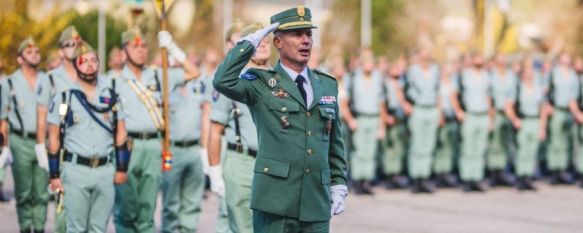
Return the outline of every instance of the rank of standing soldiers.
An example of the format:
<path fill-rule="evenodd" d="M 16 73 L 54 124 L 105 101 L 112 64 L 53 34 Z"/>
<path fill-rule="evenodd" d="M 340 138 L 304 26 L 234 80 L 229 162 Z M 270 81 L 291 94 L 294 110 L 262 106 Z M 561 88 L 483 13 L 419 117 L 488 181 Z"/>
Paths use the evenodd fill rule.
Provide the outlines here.
<path fill-rule="evenodd" d="M 41 58 L 34 38 L 28 38 L 19 45 L 15 58 L 20 66 L 18 70 L 2 79 L 0 91 L 2 150 L 0 157 L 0 202 L 8 199 L 1 193 L 5 166 L 11 165 L 14 179 L 17 214 L 21 232 L 44 232 L 49 195 L 56 195 L 55 232 L 104 232 L 112 211 L 117 232 L 155 232 L 154 213 L 157 193 L 162 192 L 162 232 L 195 232 L 205 185 L 204 174 L 210 175 L 211 189 L 221 197 L 216 232 L 253 232 L 250 204 L 251 184 L 258 147 L 256 130 L 248 107 L 213 90 L 211 83 L 220 58 L 216 51 L 208 49 L 201 64 L 194 64 L 174 42 L 170 33 L 163 31 L 158 34 L 158 46 L 169 49 L 171 64 L 169 71 L 170 95 L 171 148 L 174 158 L 172 172 L 161 173 L 161 138 L 164 121 L 161 116 L 161 69 L 146 66 L 147 42 L 139 29 L 130 29 L 122 34 L 122 43 L 111 51 L 108 74 L 96 74 L 101 60 L 74 27 L 67 27 L 56 43 L 59 49 L 57 61 L 46 74 L 39 69 Z M 579 58 L 572 62 L 569 53 L 560 53 L 555 59 L 513 58 L 511 62 L 504 54 L 497 54 L 488 60 L 477 54 L 464 56 L 456 62 L 437 64 L 431 57 L 431 51 L 422 49 L 411 56 L 392 59 L 377 58 L 366 48 L 346 68 L 343 57 L 331 57 L 325 66 L 319 66 L 316 56 L 309 65 L 330 72 L 340 84 L 338 102 L 350 168 L 351 189 L 355 194 L 373 195 L 373 186 L 382 184 L 388 189 L 410 188 L 413 193 L 435 192 L 437 187 L 483 192 L 493 186 L 513 186 L 521 190 L 537 190 L 534 181 L 543 179 L 553 184 L 583 184 L 583 60 Z M 241 38 L 261 29 L 262 25 L 237 23 L 227 31 L 226 52 L 237 45 Z M 269 37 L 263 41 L 243 71 L 252 68 L 269 69 L 270 41 Z M 271 94 L 279 98 L 287 98 L 289 94 L 282 89 Z M 332 96 L 319 100 L 332 103 L 337 100 Z M 290 121 L 281 118 L 281 127 L 286 128 Z"/>

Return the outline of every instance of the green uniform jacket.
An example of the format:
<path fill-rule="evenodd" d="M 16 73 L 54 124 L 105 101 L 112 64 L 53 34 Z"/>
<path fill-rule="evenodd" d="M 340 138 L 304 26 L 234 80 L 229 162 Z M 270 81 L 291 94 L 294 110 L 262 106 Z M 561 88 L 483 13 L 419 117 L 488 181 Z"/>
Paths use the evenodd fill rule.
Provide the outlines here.
<path fill-rule="evenodd" d="M 330 185 L 346 184 L 346 162 L 338 112 L 338 87 L 335 79 L 316 70 L 309 70 L 308 75 L 313 89 L 314 99 L 311 105 L 307 107 L 296 85 L 279 64 L 272 70 L 250 69 L 239 78 L 241 71 L 249 61 L 254 52 L 253 46 L 244 40 L 231 50 L 216 72 L 213 84 L 216 90 L 230 98 L 248 105 L 257 128 L 259 147 L 254 172 L 251 199 L 251 208 L 269 213 L 298 219 L 302 221 L 326 221 L 330 219 Z"/>

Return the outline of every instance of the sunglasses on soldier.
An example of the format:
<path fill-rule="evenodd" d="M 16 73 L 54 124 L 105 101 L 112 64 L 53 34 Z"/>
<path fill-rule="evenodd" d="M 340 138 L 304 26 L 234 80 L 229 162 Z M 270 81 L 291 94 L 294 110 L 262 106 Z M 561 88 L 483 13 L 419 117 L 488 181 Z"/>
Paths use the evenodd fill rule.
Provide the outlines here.
<path fill-rule="evenodd" d="M 77 46 L 78 44 L 78 42 L 74 41 L 65 41 L 67 42 L 63 42 L 61 45 L 61 48 L 73 48 Z"/>

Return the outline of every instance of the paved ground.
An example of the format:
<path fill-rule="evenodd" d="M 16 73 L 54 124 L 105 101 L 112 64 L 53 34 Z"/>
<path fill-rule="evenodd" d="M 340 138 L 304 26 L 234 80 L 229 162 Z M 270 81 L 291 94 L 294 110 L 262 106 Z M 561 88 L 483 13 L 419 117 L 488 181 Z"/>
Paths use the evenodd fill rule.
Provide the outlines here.
<path fill-rule="evenodd" d="M 583 190 L 572 186 L 551 187 L 545 184 L 538 183 L 540 190 L 535 193 L 523 193 L 510 189 L 497 189 L 491 190 L 485 194 L 465 194 L 458 190 L 441 190 L 433 195 L 413 195 L 406 191 L 387 191 L 377 188 L 375 197 L 367 197 L 351 195 L 348 199 L 346 212 L 332 219 L 332 232 L 337 233 L 368 232 L 372 233 L 383 232 L 505 232 L 583 232 Z M 210 193 L 208 198 L 203 205 L 203 211 L 200 221 L 200 233 L 213 233 L 217 214 L 217 199 Z M 0 204 L 0 233 L 9 233 L 18 232 L 14 205 L 14 201 L 7 204 Z M 12 178 L 7 176 L 8 193 L 12 196 Z M 49 215 L 49 221 L 47 225 L 47 232 L 52 232 L 52 215 Z M 159 226 L 159 211 L 157 211 L 157 225 Z M 53 204 L 49 212 L 53 211 Z M 111 225 L 110 232 L 114 232 Z"/>

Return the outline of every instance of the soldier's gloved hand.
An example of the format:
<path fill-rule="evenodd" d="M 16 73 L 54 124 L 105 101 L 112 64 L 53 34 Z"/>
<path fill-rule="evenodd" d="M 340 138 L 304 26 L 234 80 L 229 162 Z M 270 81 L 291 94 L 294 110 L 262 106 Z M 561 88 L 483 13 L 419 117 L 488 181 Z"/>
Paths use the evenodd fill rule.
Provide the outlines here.
<path fill-rule="evenodd" d="M 347 186 L 345 185 L 335 185 L 330 187 L 331 197 L 331 215 L 338 215 L 342 213 L 345 209 L 345 199 L 348 194 Z"/>
<path fill-rule="evenodd" d="M 199 153 L 203 168 L 203 172 L 205 175 L 209 175 L 209 167 L 208 154 L 207 149 L 203 148 L 201 148 Z"/>
<path fill-rule="evenodd" d="M 211 191 L 218 195 L 218 196 L 223 197 L 225 196 L 225 188 L 224 181 L 222 177 L 222 170 L 220 165 L 215 165 L 217 166 L 210 166 L 209 169 L 209 176 L 211 184 Z"/>
<path fill-rule="evenodd" d="M 242 41 L 248 41 L 252 44 L 255 49 L 257 49 L 257 48 L 264 37 L 265 37 L 270 33 L 276 30 L 279 25 L 279 23 L 277 22 L 263 28 L 244 37 L 239 40 L 239 42 Z"/>
<path fill-rule="evenodd" d="M 34 149 L 37 160 L 38 166 L 48 172 L 49 171 L 48 162 L 48 156 L 45 144 L 35 144 Z"/>
<path fill-rule="evenodd" d="M 160 48 L 165 48 L 168 50 L 169 54 L 173 56 L 178 62 L 183 63 L 186 59 L 186 55 L 175 43 L 171 35 L 168 31 L 159 31 L 158 36 L 159 44 Z"/>
<path fill-rule="evenodd" d="M 12 163 L 12 155 L 9 147 L 8 146 L 4 146 L 2 149 L 2 151 L 0 154 L 0 168 L 2 168 L 6 165 Z"/>

